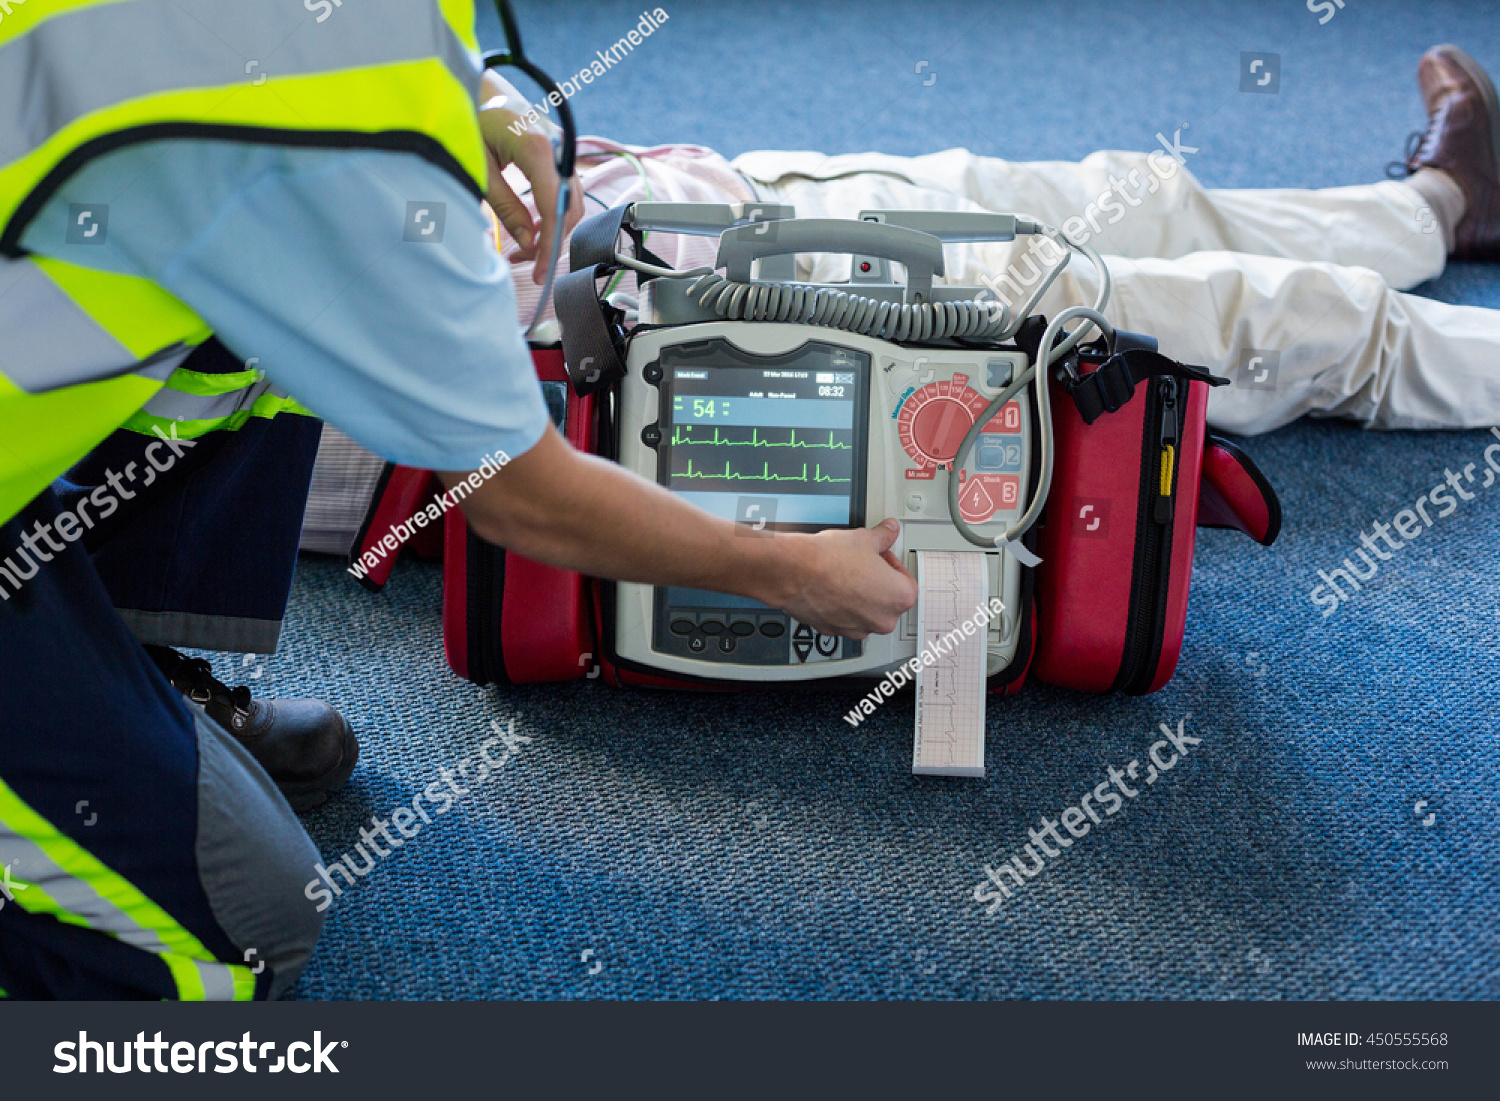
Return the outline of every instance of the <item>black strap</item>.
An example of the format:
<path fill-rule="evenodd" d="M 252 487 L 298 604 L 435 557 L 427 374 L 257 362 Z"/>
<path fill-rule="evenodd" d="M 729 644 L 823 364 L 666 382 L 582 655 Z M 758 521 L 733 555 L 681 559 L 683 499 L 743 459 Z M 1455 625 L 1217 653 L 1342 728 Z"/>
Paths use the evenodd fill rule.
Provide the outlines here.
<path fill-rule="evenodd" d="M 597 296 L 596 279 L 611 270 L 599 265 L 575 271 L 556 279 L 554 286 L 554 308 L 561 327 L 561 339 L 567 372 L 575 393 L 582 396 L 612 385 L 626 373 L 619 345 L 623 335 L 617 322 L 607 319 Z"/>
<path fill-rule="evenodd" d="M 665 262 L 643 247 L 642 233 L 633 226 L 625 225 L 624 219 L 632 204 L 624 204 L 584 220 L 575 228 L 569 243 L 570 270 L 577 271 L 590 266 L 603 265 L 618 269 L 614 258 L 619 234 L 624 231 L 631 240 L 637 257 L 646 262 L 665 267 Z M 642 275 L 642 281 L 650 280 L 651 276 Z"/>
<path fill-rule="evenodd" d="M 567 371 L 575 392 L 581 396 L 611 386 L 626 374 L 622 353 L 623 331 L 616 315 L 608 317 L 596 291 L 597 281 L 621 269 L 614 256 L 622 229 L 630 238 L 637 258 L 662 267 L 667 264 L 644 246 L 640 230 L 622 223 L 630 207 L 628 203 L 605 211 L 580 223 L 573 232 L 569 247 L 570 272 L 554 281 L 554 307 L 561 329 L 561 338 Z M 638 283 L 648 282 L 654 276 L 639 274 Z"/>
<path fill-rule="evenodd" d="M 1035 363 L 1039 355 L 1041 341 L 1048 326 L 1048 319 L 1043 315 L 1033 314 L 1024 320 L 1014 338 L 1015 343 L 1027 356 L 1029 362 Z"/>
<path fill-rule="evenodd" d="M 1230 380 L 1213 375 L 1202 368 L 1181 364 L 1157 352 L 1142 347 L 1115 353 L 1096 370 L 1065 383 L 1084 422 L 1089 425 L 1105 413 L 1112 413 L 1125 405 L 1132 397 L 1137 384 L 1157 376 L 1171 376 L 1186 380 L 1203 382 L 1211 386 L 1229 385 Z"/>

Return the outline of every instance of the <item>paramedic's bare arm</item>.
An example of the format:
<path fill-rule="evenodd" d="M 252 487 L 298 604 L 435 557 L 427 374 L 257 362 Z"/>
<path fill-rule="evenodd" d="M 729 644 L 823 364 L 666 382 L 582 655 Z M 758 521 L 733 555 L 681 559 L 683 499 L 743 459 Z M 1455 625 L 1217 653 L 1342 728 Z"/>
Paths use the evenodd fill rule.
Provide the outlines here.
<path fill-rule="evenodd" d="M 646 583 L 683 586 L 735 593 L 781 608 L 824 633 L 854 638 L 894 631 L 899 616 L 914 604 L 918 586 L 888 551 L 900 530 L 893 520 L 873 529 L 823 532 L 817 535 L 783 533 L 771 538 L 744 537 L 730 522 L 712 517 L 609 461 L 578 453 L 550 425 L 539 443 L 486 480 L 461 505 L 476 534 L 528 557 L 601 577 Z M 440 479 L 449 487 L 467 475 L 440 472 Z"/>

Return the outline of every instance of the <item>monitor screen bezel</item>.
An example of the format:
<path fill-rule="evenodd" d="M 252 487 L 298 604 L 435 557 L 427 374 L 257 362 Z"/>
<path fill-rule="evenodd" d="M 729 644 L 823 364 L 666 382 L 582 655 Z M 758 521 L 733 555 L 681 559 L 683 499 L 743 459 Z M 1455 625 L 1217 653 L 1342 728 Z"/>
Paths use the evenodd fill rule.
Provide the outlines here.
<path fill-rule="evenodd" d="M 661 371 L 659 417 L 660 442 L 657 447 L 657 483 L 675 494 L 671 481 L 672 439 L 675 424 L 672 417 L 675 393 L 674 370 L 684 368 L 697 370 L 810 369 L 799 362 L 812 347 L 843 351 L 856 356 L 853 437 L 854 450 L 848 521 L 836 524 L 817 524 L 774 522 L 766 525 L 766 531 L 814 533 L 825 530 L 845 530 L 865 526 L 867 509 L 869 405 L 873 356 L 863 349 L 821 339 L 810 339 L 785 352 L 766 354 L 750 352 L 720 337 L 663 346 L 656 361 Z M 727 359 L 732 362 L 711 362 L 709 357 Z M 695 362 L 682 362 L 679 357 L 691 357 Z M 770 493 L 757 496 L 778 496 Z"/>

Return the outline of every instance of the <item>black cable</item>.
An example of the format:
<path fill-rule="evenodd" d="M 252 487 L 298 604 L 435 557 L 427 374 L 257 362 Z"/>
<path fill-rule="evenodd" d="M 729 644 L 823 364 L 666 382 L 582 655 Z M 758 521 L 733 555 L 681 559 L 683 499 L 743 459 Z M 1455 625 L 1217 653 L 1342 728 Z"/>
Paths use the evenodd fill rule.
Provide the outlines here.
<path fill-rule="evenodd" d="M 555 104 L 563 134 L 563 139 L 557 152 L 556 167 L 560 180 L 567 181 L 573 176 L 577 150 L 577 133 L 570 105 L 557 82 L 525 56 L 518 26 L 508 0 L 495 0 L 508 47 L 507 51 L 495 51 L 484 55 L 485 69 L 507 66 L 516 68 L 528 76 L 549 95 L 555 93 Z"/>

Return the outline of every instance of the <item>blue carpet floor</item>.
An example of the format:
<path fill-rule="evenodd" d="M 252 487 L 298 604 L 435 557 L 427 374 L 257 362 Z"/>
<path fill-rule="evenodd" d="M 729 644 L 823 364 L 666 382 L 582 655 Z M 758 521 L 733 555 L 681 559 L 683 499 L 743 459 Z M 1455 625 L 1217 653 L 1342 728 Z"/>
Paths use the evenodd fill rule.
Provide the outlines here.
<path fill-rule="evenodd" d="M 437 568 L 404 562 L 385 595 L 366 595 L 329 559 L 304 558 L 280 654 L 222 671 L 273 695 L 320 694 L 346 711 L 364 737 L 364 760 L 345 795 L 305 820 L 329 858 L 351 849 L 363 822 L 402 803 L 513 719 L 518 748 L 505 767 L 342 896 L 297 994 L 306 998 L 1494 998 L 1500 995 L 1500 745 L 1497 741 L 1500 488 L 1476 492 L 1326 620 L 1307 598 L 1318 573 L 1353 552 L 1360 531 L 1410 505 L 1452 469 L 1481 462 L 1489 433 L 1369 434 L 1343 424 L 1310 421 L 1250 442 L 1286 505 L 1284 536 L 1272 551 L 1218 531 L 1200 537 L 1187 645 L 1175 681 L 1148 699 L 1095 698 L 1032 685 L 1018 700 L 991 703 L 984 781 L 923 781 L 910 776 L 911 703 L 893 702 L 856 733 L 839 719 L 852 700 L 753 693 L 715 698 L 612 690 L 592 683 L 501 691 L 473 689 L 448 673 L 441 659 Z M 698 141 L 730 155 L 760 147 L 917 154 L 956 145 L 1011 158 L 1080 158 L 1098 147 L 1150 147 L 1153 133 L 1190 122 L 1195 172 L 1210 186 L 1325 186 L 1373 180 L 1423 120 L 1413 67 L 1426 45 L 1454 40 L 1500 72 L 1500 7 L 1493 3 L 1352 0 L 1325 26 L 1299 2 L 839 3 L 671 2 L 667 24 L 573 102 L 583 130 L 635 142 Z M 1169 775 L 1057 859 L 991 917 L 970 896 L 984 869 L 1023 846 L 1028 830 L 1145 750 L 1158 724 L 1189 716 L 1186 730 L 1203 740 Z M 574 72 L 636 22 L 640 4 L 519 2 L 529 50 L 556 75 Z M 1500 308 L 1500 268 L 1455 268 L 1425 294 Z M 1241 51 L 1281 54 L 1279 95 L 1239 93 Z"/>

